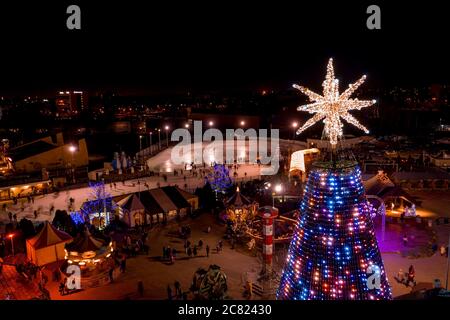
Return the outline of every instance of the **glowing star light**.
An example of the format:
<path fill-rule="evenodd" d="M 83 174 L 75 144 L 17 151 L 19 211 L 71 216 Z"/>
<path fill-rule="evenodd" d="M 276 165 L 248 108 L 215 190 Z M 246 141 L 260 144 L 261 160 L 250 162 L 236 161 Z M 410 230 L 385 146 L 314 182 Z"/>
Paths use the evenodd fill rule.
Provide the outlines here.
<path fill-rule="evenodd" d="M 326 77 L 323 83 L 323 95 L 320 95 L 304 87 L 295 84 L 292 86 L 308 96 L 313 103 L 308 104 L 298 107 L 298 111 L 306 111 L 315 115 L 307 121 L 302 127 L 298 129 L 297 134 L 299 134 L 320 120 L 324 119 L 324 133 L 329 139 L 332 146 L 336 146 L 338 139 L 343 135 L 343 124 L 339 118 L 342 118 L 351 124 L 369 134 L 369 130 L 365 127 L 354 117 L 347 111 L 352 110 L 359 110 L 372 105 L 377 102 L 374 100 L 366 100 L 350 99 L 350 97 L 365 80 L 366 76 L 364 75 L 357 81 L 349 86 L 342 94 L 339 94 L 339 81 L 334 77 L 333 59 L 329 58 Z"/>

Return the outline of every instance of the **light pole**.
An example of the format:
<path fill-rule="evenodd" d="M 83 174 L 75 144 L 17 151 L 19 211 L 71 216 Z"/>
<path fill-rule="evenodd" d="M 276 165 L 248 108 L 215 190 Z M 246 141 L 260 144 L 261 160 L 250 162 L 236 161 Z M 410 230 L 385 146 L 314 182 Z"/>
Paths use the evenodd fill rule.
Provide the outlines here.
<path fill-rule="evenodd" d="M 166 137 L 166 147 L 168 147 L 168 134 L 169 126 L 166 125 L 165 127 Z"/>
<path fill-rule="evenodd" d="M 298 126 L 298 122 L 294 121 L 292 124 L 293 130 L 293 138 L 295 141 L 295 133 Z"/>
<path fill-rule="evenodd" d="M 161 150 L 161 129 L 158 128 L 158 138 L 159 150 Z"/>
<path fill-rule="evenodd" d="M 71 154 L 71 160 L 72 174 L 72 178 L 74 184 L 75 182 L 75 171 L 74 158 L 74 154 L 76 151 L 76 147 L 74 145 L 70 145 L 72 146 L 69 146 L 69 150 Z"/>
<path fill-rule="evenodd" d="M 274 202 L 274 197 L 277 193 L 281 193 L 282 191 L 282 186 L 281 184 L 277 184 L 274 189 L 274 192 L 272 192 L 272 197 L 273 207 L 275 207 Z"/>
<path fill-rule="evenodd" d="M 11 242 L 12 252 L 12 256 L 15 256 L 14 249 L 14 242 L 13 240 L 14 234 L 10 234 L 8 237 L 10 238 Z"/>
<path fill-rule="evenodd" d="M 150 155 L 152 154 L 152 134 L 151 130 L 149 134 L 150 140 L 150 146 L 149 149 L 150 147 L 149 151 Z"/>
<path fill-rule="evenodd" d="M 447 250 L 447 262 L 446 279 L 446 289 L 448 292 L 448 283 L 449 275 L 450 259 L 450 255 L 448 251 L 448 248 Z M 448 247 L 449 249 L 450 247 L 450 232 L 449 235 Z"/>
<path fill-rule="evenodd" d="M 142 149 L 142 140 L 143 136 L 141 135 L 139 135 L 139 150 L 141 153 Z"/>

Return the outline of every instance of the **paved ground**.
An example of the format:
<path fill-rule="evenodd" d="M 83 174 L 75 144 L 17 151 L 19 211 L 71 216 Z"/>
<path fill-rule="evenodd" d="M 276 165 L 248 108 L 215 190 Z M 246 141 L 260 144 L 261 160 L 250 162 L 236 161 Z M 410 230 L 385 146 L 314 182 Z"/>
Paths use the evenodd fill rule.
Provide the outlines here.
<path fill-rule="evenodd" d="M 423 255 L 419 258 L 413 258 L 408 254 L 413 252 L 418 253 L 423 252 L 428 247 L 428 243 L 432 235 L 424 230 L 411 227 L 402 227 L 398 225 L 387 225 L 386 232 L 385 242 L 381 241 L 380 228 L 377 228 L 377 237 L 380 249 L 391 287 L 392 285 L 393 296 L 395 297 L 425 288 L 431 289 L 433 285 L 434 279 L 439 279 L 444 287 L 445 283 L 447 261 L 447 257 L 439 255 L 439 251 L 433 255 L 428 257 Z M 406 273 L 410 265 L 414 266 L 416 273 L 416 279 L 417 285 L 414 289 L 410 287 L 406 287 L 402 284 L 398 283 L 394 278 L 401 268 Z M 450 231 L 450 226 L 435 227 L 438 245 L 447 244 Z M 407 234 L 409 240 L 406 246 L 403 243 L 402 238 L 404 234 Z"/>
<path fill-rule="evenodd" d="M 116 271 L 114 283 L 90 289 L 65 296 L 60 296 L 58 292 L 58 284 L 50 280 L 48 287 L 52 299 L 90 299 L 94 300 L 107 299 L 139 299 L 137 292 L 137 281 L 143 281 L 145 290 L 143 299 L 167 299 L 166 285 L 170 284 L 173 290 L 173 281 L 178 280 L 181 284 L 183 290 L 187 290 L 191 283 L 194 272 L 201 267 L 207 269 L 210 264 L 218 264 L 228 276 L 229 298 L 242 299 L 244 277 L 254 277 L 260 269 L 259 259 L 251 255 L 245 246 L 232 250 L 228 242 L 224 240 L 224 251 L 219 254 L 215 253 L 214 247 L 224 234 L 224 227 L 216 224 L 212 216 L 205 214 L 194 220 L 189 219 L 184 221 L 182 225 L 190 224 L 192 231 L 191 243 L 197 242 L 201 239 L 212 248 L 209 258 L 205 257 L 205 250 L 201 251 L 197 257 L 189 258 L 183 252 L 183 241 L 172 235 L 179 227 L 176 223 L 170 224 L 165 228 L 154 229 L 150 234 L 147 243 L 151 247 L 149 256 L 141 255 L 127 260 L 127 270 L 123 275 Z M 385 241 L 381 242 L 380 228 L 377 226 L 377 235 L 385 266 L 392 289 L 394 297 L 411 292 L 412 288 L 408 288 L 396 282 L 394 277 L 401 267 L 405 272 L 412 263 L 415 267 L 418 286 L 414 290 L 432 287 L 434 279 L 440 279 L 445 286 L 446 264 L 446 258 L 437 253 L 432 256 L 413 259 L 407 257 L 404 252 L 428 245 L 429 233 L 421 229 L 414 230 L 408 227 L 410 237 L 414 233 L 414 238 L 405 247 L 401 241 L 405 230 L 396 225 L 388 225 Z M 167 245 L 174 247 L 181 253 L 173 265 L 161 261 L 162 247 Z M 20 281 L 10 280 L 17 297 L 28 299 L 36 294 L 35 289 L 29 290 Z M 437 226 L 438 244 L 448 241 L 449 226 Z M 209 234 L 205 232 L 208 226 L 213 226 Z M 10 274 L 9 279 L 16 279 L 18 275 Z M 11 273 L 16 273 L 11 269 Z"/>
<path fill-rule="evenodd" d="M 417 191 L 412 191 L 408 191 L 411 195 L 419 198 L 422 202 L 421 206 L 417 209 L 425 211 L 423 213 L 417 212 L 423 216 L 426 216 L 426 214 L 430 214 L 435 216 L 444 217 L 450 217 L 450 191 L 429 190 Z"/>
<path fill-rule="evenodd" d="M 14 266 L 4 265 L 2 271 L 0 275 L 0 300 L 6 299 L 8 295 L 14 299 L 21 300 L 28 300 L 36 297 L 40 295 L 38 288 L 35 282 L 33 282 L 26 280 L 17 274 Z"/>
<path fill-rule="evenodd" d="M 238 299 L 242 298 L 243 288 L 243 282 L 242 278 L 246 272 L 254 272 L 258 270 L 259 266 L 257 258 L 231 249 L 230 245 L 225 240 L 223 252 L 217 254 L 214 249 L 218 241 L 222 238 L 225 228 L 217 224 L 210 215 L 204 215 L 194 220 L 186 221 L 183 225 L 189 223 L 192 230 L 191 243 L 197 242 L 202 239 L 205 247 L 207 243 L 212 248 L 208 259 L 204 248 L 196 258 L 188 258 L 183 251 L 183 240 L 170 235 L 171 231 L 176 231 L 178 228 L 177 224 L 171 224 L 165 229 L 156 229 L 150 235 L 147 242 L 151 247 L 149 256 L 141 255 L 127 260 L 127 270 L 124 274 L 120 274 L 114 283 L 101 287 L 93 288 L 66 296 L 59 296 L 56 283 L 49 283 L 49 289 L 52 299 L 125 299 L 129 298 L 134 299 L 139 298 L 137 291 L 137 281 L 143 281 L 145 290 L 144 299 L 167 299 L 167 285 L 170 284 L 173 291 L 173 284 L 175 280 L 179 281 L 183 290 L 188 290 L 195 272 L 200 267 L 207 269 L 212 264 L 219 265 L 227 276 L 227 282 L 229 289 L 228 293 L 231 298 Z M 161 261 L 162 247 L 168 245 L 174 247 L 181 253 L 173 264 Z M 209 224 L 213 229 L 209 234 L 205 232 Z"/>

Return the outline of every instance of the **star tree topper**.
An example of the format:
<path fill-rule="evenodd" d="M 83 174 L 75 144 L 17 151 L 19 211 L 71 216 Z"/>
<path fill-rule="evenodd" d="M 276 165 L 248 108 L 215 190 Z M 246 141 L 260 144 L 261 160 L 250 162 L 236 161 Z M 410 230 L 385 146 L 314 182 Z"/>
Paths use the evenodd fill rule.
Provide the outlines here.
<path fill-rule="evenodd" d="M 307 121 L 302 127 L 298 129 L 297 134 L 299 134 L 322 119 L 325 125 L 324 130 L 325 135 L 329 138 L 332 147 L 335 147 L 339 139 L 343 134 L 343 124 L 340 118 L 342 118 L 351 124 L 362 130 L 366 133 L 370 131 L 364 126 L 354 117 L 347 111 L 352 110 L 359 110 L 363 108 L 368 107 L 376 103 L 376 100 L 358 100 L 357 98 L 351 99 L 350 96 L 356 91 L 358 87 L 364 83 L 366 76 L 364 75 L 357 81 L 349 86 L 342 94 L 339 94 L 339 81 L 335 78 L 332 58 L 330 58 L 327 67 L 327 72 L 326 77 L 323 83 L 323 95 L 320 95 L 304 87 L 294 84 L 293 87 L 297 89 L 309 97 L 312 103 L 304 105 L 298 107 L 297 111 L 306 111 L 315 115 Z"/>

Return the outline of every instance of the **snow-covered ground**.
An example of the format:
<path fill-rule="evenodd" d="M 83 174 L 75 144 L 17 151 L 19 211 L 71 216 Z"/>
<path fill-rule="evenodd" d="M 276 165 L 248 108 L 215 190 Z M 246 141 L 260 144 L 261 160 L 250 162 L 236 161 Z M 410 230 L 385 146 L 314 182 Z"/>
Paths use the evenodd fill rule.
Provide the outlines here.
<path fill-rule="evenodd" d="M 148 160 L 149 167 L 153 170 L 167 173 L 168 181 L 165 183 L 163 177 L 152 176 L 140 179 L 140 186 L 137 179 L 125 181 L 125 185 L 118 181 L 115 188 L 108 183 L 105 190 L 113 196 L 122 195 L 145 190 L 144 182 L 148 184 L 150 188 L 156 188 L 158 183 L 162 186 L 172 185 L 176 185 L 184 189 L 185 183 L 187 186 L 187 190 L 193 192 L 197 186 L 204 186 L 204 178 L 199 175 L 195 177 L 188 171 L 184 171 L 184 164 L 174 165 L 171 161 L 171 147 L 156 155 Z M 9 222 L 8 211 L 17 214 L 18 221 L 24 217 L 33 221 L 50 221 L 54 218 L 49 209 L 53 206 L 55 210 L 59 209 L 64 210 L 68 210 L 69 202 L 70 197 L 74 199 L 74 209 L 78 210 L 85 201 L 92 198 L 92 190 L 87 187 L 83 188 L 75 189 L 35 197 L 34 203 L 28 203 L 26 199 L 19 199 L 18 205 L 13 205 L 10 200 L 7 204 L 6 212 L 0 206 L 0 221 L 5 222 Z M 260 171 L 265 167 L 252 164 L 244 164 L 239 166 L 237 173 L 237 181 L 255 178 L 261 176 Z M 173 176 L 173 169 L 177 170 L 182 169 L 186 175 L 186 181 L 184 180 L 183 175 Z M 35 209 L 39 211 L 39 216 L 35 220 L 34 213 Z M 208 166 L 207 170 L 212 170 Z"/>

